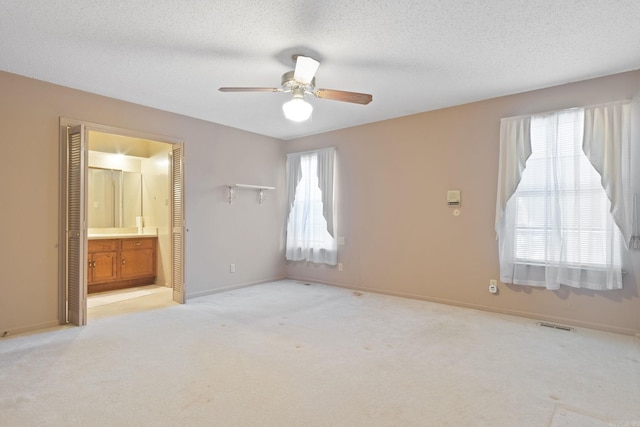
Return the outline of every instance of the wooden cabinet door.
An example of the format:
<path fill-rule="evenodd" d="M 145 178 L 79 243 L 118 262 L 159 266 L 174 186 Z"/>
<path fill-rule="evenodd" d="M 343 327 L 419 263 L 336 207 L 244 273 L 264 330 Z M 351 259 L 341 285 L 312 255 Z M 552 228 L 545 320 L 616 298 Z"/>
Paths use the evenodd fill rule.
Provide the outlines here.
<path fill-rule="evenodd" d="M 112 281 L 117 280 L 117 252 L 101 252 L 90 254 L 89 284 Z"/>
<path fill-rule="evenodd" d="M 153 248 L 151 249 L 125 250 L 121 252 L 122 263 L 121 261 L 121 279 L 128 279 L 147 276 L 156 276 L 155 259 L 155 252 Z"/>

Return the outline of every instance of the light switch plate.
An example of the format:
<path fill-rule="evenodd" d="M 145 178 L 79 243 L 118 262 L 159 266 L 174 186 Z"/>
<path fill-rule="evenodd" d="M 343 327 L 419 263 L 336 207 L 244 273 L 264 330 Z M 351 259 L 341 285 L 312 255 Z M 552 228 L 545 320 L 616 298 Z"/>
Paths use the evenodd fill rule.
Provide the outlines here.
<path fill-rule="evenodd" d="M 461 191 L 459 190 L 449 190 L 447 193 L 447 203 L 449 207 L 456 208 L 461 206 Z"/>

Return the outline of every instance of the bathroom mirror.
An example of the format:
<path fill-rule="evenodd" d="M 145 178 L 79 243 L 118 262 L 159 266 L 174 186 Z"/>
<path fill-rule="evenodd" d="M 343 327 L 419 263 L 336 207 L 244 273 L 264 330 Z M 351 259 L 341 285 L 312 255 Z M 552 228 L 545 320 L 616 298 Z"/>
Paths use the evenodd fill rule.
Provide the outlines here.
<path fill-rule="evenodd" d="M 136 216 L 142 216 L 142 177 L 140 173 L 117 170 L 88 167 L 88 191 L 87 195 L 88 205 L 87 219 L 89 228 L 127 228 L 136 227 Z"/>

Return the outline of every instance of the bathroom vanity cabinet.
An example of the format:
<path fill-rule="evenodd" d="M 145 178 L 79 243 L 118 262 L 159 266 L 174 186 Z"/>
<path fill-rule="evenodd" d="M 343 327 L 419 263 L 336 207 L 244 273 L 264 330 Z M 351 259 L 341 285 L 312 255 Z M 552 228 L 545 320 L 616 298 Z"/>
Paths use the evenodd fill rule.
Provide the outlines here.
<path fill-rule="evenodd" d="M 121 238 L 101 238 L 88 240 L 88 293 L 91 293 L 144 285 L 154 284 L 157 276 L 157 237 L 132 236 Z"/>

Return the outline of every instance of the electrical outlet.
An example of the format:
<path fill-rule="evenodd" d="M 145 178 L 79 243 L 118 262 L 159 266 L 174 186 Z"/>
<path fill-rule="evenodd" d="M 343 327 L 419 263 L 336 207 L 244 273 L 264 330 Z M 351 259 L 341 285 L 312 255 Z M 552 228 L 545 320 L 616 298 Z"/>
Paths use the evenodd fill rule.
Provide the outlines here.
<path fill-rule="evenodd" d="M 345 245 L 345 237 L 343 236 L 338 236 L 337 243 L 339 245 Z"/>
<path fill-rule="evenodd" d="M 343 265 L 342 263 L 338 263 L 338 271 L 341 271 L 339 272 L 343 271 Z"/>
<path fill-rule="evenodd" d="M 234 273 L 236 272 L 236 268 L 235 264 L 231 263 L 233 264 L 230 264 L 230 273 Z"/>
<path fill-rule="evenodd" d="M 489 292 L 493 294 L 495 294 L 498 292 L 497 281 L 498 280 L 492 279 L 490 281 L 489 288 Z"/>

